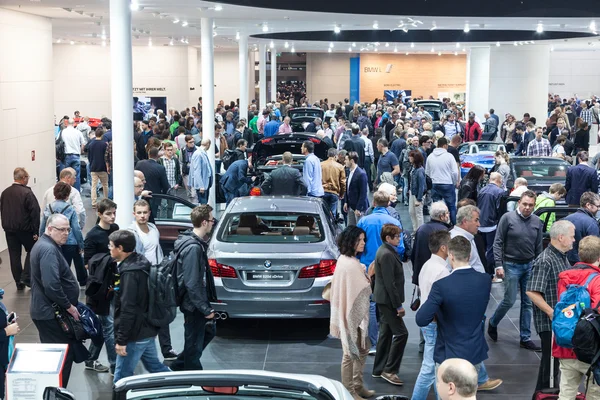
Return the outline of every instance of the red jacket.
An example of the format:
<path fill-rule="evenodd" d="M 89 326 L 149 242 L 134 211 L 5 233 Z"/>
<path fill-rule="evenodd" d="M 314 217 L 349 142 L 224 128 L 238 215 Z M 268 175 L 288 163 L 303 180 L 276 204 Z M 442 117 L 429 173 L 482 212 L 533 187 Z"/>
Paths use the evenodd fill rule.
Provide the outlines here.
<path fill-rule="evenodd" d="M 472 122 L 474 123 L 467 122 L 465 129 L 464 140 L 464 142 L 476 141 L 481 139 L 482 133 L 482 131 L 480 125 L 475 121 Z"/>
<path fill-rule="evenodd" d="M 600 274 L 600 267 L 583 263 L 577 263 L 573 268 L 562 272 L 559 275 L 558 288 L 558 298 L 560 299 L 561 294 L 566 290 L 567 286 L 571 284 L 584 285 L 589 275 L 595 272 Z M 594 306 L 600 302 L 600 275 L 591 281 L 588 286 L 588 292 L 590 293 L 591 305 Z M 554 340 L 552 353 L 555 358 L 576 359 L 575 354 L 572 349 L 564 348 L 557 345 Z"/>

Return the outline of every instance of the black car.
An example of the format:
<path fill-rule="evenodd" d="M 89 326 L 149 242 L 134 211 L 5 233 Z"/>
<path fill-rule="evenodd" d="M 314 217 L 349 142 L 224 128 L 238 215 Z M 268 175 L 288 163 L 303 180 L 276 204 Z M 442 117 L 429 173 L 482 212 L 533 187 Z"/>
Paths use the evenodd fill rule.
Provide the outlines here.
<path fill-rule="evenodd" d="M 307 126 L 317 118 L 323 119 L 324 115 L 324 111 L 322 109 L 316 108 L 300 107 L 302 108 L 293 108 L 288 111 L 288 115 L 291 120 L 290 125 L 293 132 L 305 132 Z"/>
<path fill-rule="evenodd" d="M 420 100 L 413 103 L 418 107 L 423 106 L 425 111 L 426 111 L 431 115 L 432 119 L 432 126 L 434 131 L 439 130 L 440 123 L 443 113 L 443 102 L 436 100 Z"/>
<path fill-rule="evenodd" d="M 539 194 L 540 192 L 548 191 L 550 186 L 555 183 L 561 183 L 565 185 L 567 170 L 572 165 L 561 159 L 550 157 L 511 157 L 509 163 L 511 171 L 507 184 L 509 191 L 514 187 L 514 182 L 517 178 L 521 177 L 526 179 L 528 183 L 528 188 Z"/>

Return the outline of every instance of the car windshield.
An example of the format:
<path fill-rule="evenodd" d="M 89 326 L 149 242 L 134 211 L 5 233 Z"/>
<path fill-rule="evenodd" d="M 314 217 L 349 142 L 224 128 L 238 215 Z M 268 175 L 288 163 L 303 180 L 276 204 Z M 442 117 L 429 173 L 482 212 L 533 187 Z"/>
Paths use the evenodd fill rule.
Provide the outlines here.
<path fill-rule="evenodd" d="M 564 163 L 543 163 L 534 162 L 530 163 L 515 163 L 514 166 L 517 176 L 518 177 L 522 177 L 528 180 L 537 178 L 547 180 L 564 181 L 567 174 L 568 164 Z"/>
<path fill-rule="evenodd" d="M 258 212 L 256 213 L 239 213 L 227 214 L 218 234 L 218 240 L 224 242 L 253 243 L 312 243 L 319 242 L 324 240 L 322 220 L 319 215 L 293 212 Z"/>
<path fill-rule="evenodd" d="M 315 109 L 303 109 L 289 110 L 288 114 L 292 120 L 293 119 L 301 117 L 321 118 L 323 115 L 323 111 L 317 108 L 313 108 Z"/>
<path fill-rule="evenodd" d="M 477 146 L 479 152 L 495 152 L 499 150 L 500 150 L 500 144 L 496 143 L 479 143 Z"/>

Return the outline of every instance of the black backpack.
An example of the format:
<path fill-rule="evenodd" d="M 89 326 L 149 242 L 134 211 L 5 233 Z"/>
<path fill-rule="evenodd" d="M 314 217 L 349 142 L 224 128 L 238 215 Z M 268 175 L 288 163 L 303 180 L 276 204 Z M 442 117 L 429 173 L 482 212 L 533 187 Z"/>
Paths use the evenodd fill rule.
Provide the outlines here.
<path fill-rule="evenodd" d="M 588 364 L 592 367 L 597 363 L 600 358 L 600 314 L 598 310 L 600 303 L 594 308 L 588 308 L 583 311 L 576 325 L 572 339 L 573 349 L 578 360 L 584 363 Z"/>
<path fill-rule="evenodd" d="M 148 281 L 149 301 L 147 317 L 148 322 L 153 326 L 158 327 L 168 326 L 175 319 L 177 312 L 177 306 L 180 305 L 183 297 L 178 289 L 177 278 L 177 269 L 178 257 L 181 251 L 182 251 L 195 242 L 190 240 L 183 245 L 179 252 L 174 251 L 164 258 L 160 264 L 152 265 L 148 274 Z"/>
<path fill-rule="evenodd" d="M 432 179 L 427 175 L 425 175 L 426 188 L 425 192 L 429 192 L 431 191 L 433 186 Z"/>
<path fill-rule="evenodd" d="M 63 139 L 62 138 L 62 129 L 59 134 L 57 139 L 55 141 L 55 147 L 56 159 L 62 161 L 64 161 L 66 156 L 65 149 L 65 144 Z"/>
<path fill-rule="evenodd" d="M 237 160 L 236 159 L 235 150 L 227 149 L 224 153 L 222 157 L 222 163 L 225 170 L 227 170 L 232 163 Z"/>

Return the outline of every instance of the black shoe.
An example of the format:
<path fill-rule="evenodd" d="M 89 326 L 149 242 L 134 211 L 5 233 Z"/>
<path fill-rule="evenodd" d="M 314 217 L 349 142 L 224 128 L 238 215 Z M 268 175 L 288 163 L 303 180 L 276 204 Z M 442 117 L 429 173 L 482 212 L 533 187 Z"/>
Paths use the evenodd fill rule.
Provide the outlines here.
<path fill-rule="evenodd" d="M 17 290 L 19 291 L 23 291 L 25 288 L 25 284 L 21 282 L 17 283 L 16 284 Z"/>
<path fill-rule="evenodd" d="M 540 352 L 542 351 L 541 347 L 537 345 L 531 340 L 526 340 L 528 341 L 521 341 L 520 343 L 520 347 L 525 349 L 534 351 L 535 352 Z"/>
<path fill-rule="evenodd" d="M 493 327 L 489 322 L 488 325 L 488 330 L 487 332 L 489 336 L 492 340 L 496 342 L 498 340 L 498 336 L 497 327 Z"/>
<path fill-rule="evenodd" d="M 163 357 L 165 361 L 169 361 L 176 360 L 178 356 L 178 354 L 172 349 L 171 348 L 168 352 L 164 352 L 163 355 Z"/>

